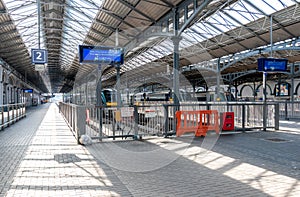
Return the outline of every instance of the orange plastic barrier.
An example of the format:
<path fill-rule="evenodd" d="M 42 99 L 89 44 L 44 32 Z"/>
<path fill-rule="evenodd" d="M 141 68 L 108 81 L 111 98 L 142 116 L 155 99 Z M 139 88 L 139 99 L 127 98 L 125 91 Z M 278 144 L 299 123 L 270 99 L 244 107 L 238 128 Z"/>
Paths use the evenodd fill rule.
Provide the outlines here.
<path fill-rule="evenodd" d="M 219 133 L 219 120 L 218 111 L 216 110 L 201 110 L 199 111 L 177 111 L 176 114 L 177 123 L 176 130 L 176 136 L 178 137 L 184 134 L 184 133 L 193 132 L 195 133 L 195 136 L 206 136 L 207 131 L 212 130 L 213 130 L 217 133 Z"/>
<path fill-rule="evenodd" d="M 195 136 L 206 136 L 207 131 L 210 130 L 214 130 L 218 135 L 219 133 L 219 118 L 218 111 L 216 110 L 201 110 L 200 113 L 200 119 L 199 128 L 196 133 Z"/>

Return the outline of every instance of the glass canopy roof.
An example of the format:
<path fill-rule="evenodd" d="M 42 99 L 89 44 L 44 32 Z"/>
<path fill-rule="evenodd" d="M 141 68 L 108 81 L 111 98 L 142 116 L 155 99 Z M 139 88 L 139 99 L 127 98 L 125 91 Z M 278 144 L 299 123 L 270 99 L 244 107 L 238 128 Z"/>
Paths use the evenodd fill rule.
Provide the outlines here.
<path fill-rule="evenodd" d="M 258 19 L 270 16 L 274 13 L 300 2 L 300 0 L 240 0 L 233 4 L 224 8 L 220 8 L 219 11 L 205 19 L 198 22 L 194 24 L 189 28 L 184 31 L 182 35 L 183 38 L 180 43 L 180 50 L 189 47 L 198 43 L 209 39 L 234 29 L 245 25 Z M 164 39 L 160 44 L 154 43 L 152 47 L 146 51 L 142 51 L 139 55 L 127 61 L 123 67 L 123 71 L 127 71 L 133 69 L 137 69 L 148 63 L 169 55 L 173 53 L 173 42 L 169 39 Z M 114 76 L 116 71 L 111 71 L 110 76 Z M 236 35 L 237 38 L 243 35 Z"/>
<path fill-rule="evenodd" d="M 36 0 L 2 0 L 7 8 L 9 15 L 13 21 L 21 38 L 27 49 L 29 55 L 31 55 L 31 49 L 44 49 L 48 51 L 48 66 L 45 72 L 41 72 L 39 73 L 49 92 L 53 90 L 53 81 L 58 81 L 54 86 L 58 85 L 63 78 L 63 76 L 57 77 L 56 72 L 59 73 L 63 72 L 69 68 L 77 54 L 78 45 L 83 44 L 84 39 L 89 31 L 94 18 L 101 8 L 104 0 L 66 0 L 62 1 Z M 58 90 L 60 88 L 54 87 Z"/>
<path fill-rule="evenodd" d="M 18 31 L 30 54 L 32 48 L 39 48 L 38 8 L 39 2 L 42 9 L 46 7 L 53 12 L 53 7 L 60 7 L 62 16 L 59 18 L 52 17 L 51 20 L 61 21 L 62 23 L 60 47 L 52 50 L 58 50 L 59 58 L 59 62 L 61 70 L 67 70 L 75 59 L 78 53 L 78 45 L 82 45 L 90 29 L 105 0 L 66 0 L 62 3 L 44 0 L 2 0 L 7 8 L 10 15 L 14 21 Z M 299 3 L 300 0 L 240 0 L 232 4 L 224 4 L 214 14 L 201 19 L 185 30 L 182 35 L 183 38 L 180 43 L 180 50 L 193 46 L 199 43 L 223 34 L 227 36 L 226 33 L 237 28 L 243 27 L 250 23 L 259 19 L 267 18 L 274 13 Z M 163 38 L 146 47 L 131 58 L 126 60 L 125 64 L 122 67 L 122 72 L 141 68 L 146 64 L 150 62 L 156 61 L 173 53 L 173 44 L 170 38 Z M 41 25 L 40 48 L 47 48 L 48 39 L 44 32 L 48 27 L 43 27 L 43 22 L 47 17 L 44 12 L 41 17 Z M 111 70 L 104 78 L 108 78 L 115 75 L 115 71 Z M 244 36 L 237 33 L 234 39 Z M 51 27 L 51 31 L 55 31 L 55 27 Z M 259 25 L 254 28 L 261 28 Z M 206 46 L 201 46 L 204 50 Z M 251 29 L 253 32 L 255 29 Z"/>
<path fill-rule="evenodd" d="M 30 54 L 32 48 L 39 49 L 39 44 L 38 11 L 37 13 L 38 5 L 38 1 L 40 1 L 41 9 L 46 6 L 52 7 L 55 6 L 61 6 L 64 10 L 63 25 L 63 32 L 62 37 L 63 37 L 61 45 L 64 50 L 61 50 L 61 57 L 64 57 L 64 62 L 62 61 L 62 67 L 67 66 L 73 60 L 77 53 L 78 45 L 82 44 L 85 37 L 90 28 L 90 27 L 104 0 L 66 0 L 66 3 L 64 4 L 40 0 L 7 0 L 3 0 L 11 16 L 14 21 L 21 36 Z M 42 20 L 40 23 L 41 27 L 40 48 L 46 49 L 46 44 Z M 41 16 L 41 20 L 45 17 Z M 65 60 L 67 56 L 68 57 L 66 62 Z"/>

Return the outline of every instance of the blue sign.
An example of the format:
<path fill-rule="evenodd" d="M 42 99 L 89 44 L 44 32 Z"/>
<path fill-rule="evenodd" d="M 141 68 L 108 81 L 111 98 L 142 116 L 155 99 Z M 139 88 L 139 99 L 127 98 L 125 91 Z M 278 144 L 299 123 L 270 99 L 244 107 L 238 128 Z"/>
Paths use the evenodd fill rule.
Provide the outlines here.
<path fill-rule="evenodd" d="M 287 71 L 287 59 L 269 58 L 259 58 L 258 61 L 258 71 L 275 72 L 282 72 Z"/>
<path fill-rule="evenodd" d="M 33 89 L 23 89 L 23 92 L 26 93 L 33 93 Z"/>
<path fill-rule="evenodd" d="M 32 59 L 32 63 L 35 64 L 44 64 L 48 62 L 47 51 L 43 49 L 32 49 L 31 51 Z"/>
<path fill-rule="evenodd" d="M 116 65 L 114 66 L 120 65 L 124 63 L 124 53 L 122 48 L 118 47 L 95 46 L 88 46 L 80 45 L 79 48 L 79 61 L 80 63 L 99 64 L 105 64 Z"/>

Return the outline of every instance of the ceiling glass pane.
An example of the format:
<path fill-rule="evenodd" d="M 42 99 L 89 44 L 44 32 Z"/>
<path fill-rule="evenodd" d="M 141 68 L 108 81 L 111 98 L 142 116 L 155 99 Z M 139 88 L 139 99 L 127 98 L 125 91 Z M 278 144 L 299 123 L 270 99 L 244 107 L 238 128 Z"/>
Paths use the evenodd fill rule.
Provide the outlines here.
<path fill-rule="evenodd" d="M 20 34 L 27 48 L 29 53 L 31 53 L 31 48 L 38 48 L 38 21 L 37 6 L 36 1 L 32 0 L 33 1 L 27 1 L 3 0 L 9 12 L 11 17 L 14 21 L 18 31 Z M 41 36 L 40 40 L 41 48 L 44 48 L 44 40 L 42 36 Z"/>
<path fill-rule="evenodd" d="M 69 48 L 71 52 L 68 53 L 68 58 L 69 62 L 64 63 L 63 68 L 67 69 L 77 54 L 76 52 L 79 45 L 83 44 L 83 41 L 85 38 L 99 9 L 104 1 L 105 0 L 97 0 L 89 1 L 85 0 L 81 1 L 69 0 L 66 3 L 67 5 L 65 9 L 65 15 L 66 19 L 64 21 L 64 27 L 63 36 L 68 39 L 61 44 L 66 47 L 64 48 Z M 63 50 L 61 53 L 61 57 L 64 57 L 65 53 Z M 67 41 L 72 39 L 75 41 L 71 43 Z"/>

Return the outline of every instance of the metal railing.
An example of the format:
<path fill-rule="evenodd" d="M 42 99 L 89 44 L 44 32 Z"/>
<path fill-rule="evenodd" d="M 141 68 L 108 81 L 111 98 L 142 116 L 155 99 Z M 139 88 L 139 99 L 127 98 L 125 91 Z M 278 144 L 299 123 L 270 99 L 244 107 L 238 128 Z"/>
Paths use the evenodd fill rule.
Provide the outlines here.
<path fill-rule="evenodd" d="M 216 103 L 198 104 L 196 106 L 200 106 L 195 110 L 216 110 L 220 113 L 227 112 L 234 112 L 234 117 L 236 128 L 236 130 L 242 130 L 242 131 L 254 129 L 260 129 L 265 130 L 269 128 L 279 130 L 279 106 L 276 102 L 271 102 L 266 103 L 260 102 L 214 102 Z M 190 109 L 189 105 L 182 105 L 181 109 Z M 195 109 L 195 106 L 193 106 L 193 109 Z"/>
<path fill-rule="evenodd" d="M 289 101 L 278 101 L 279 105 L 279 115 L 280 119 L 286 119 L 284 120 L 295 119 L 300 119 L 300 101 L 293 101 L 295 102 Z"/>
<path fill-rule="evenodd" d="M 158 105 L 148 105 L 133 106 L 111 107 L 80 106 L 72 104 L 60 103 L 59 107 L 78 141 L 82 134 L 88 134 L 93 139 L 114 138 L 129 138 L 127 137 L 137 138 L 144 135 L 150 135 L 167 136 L 176 134 L 175 127 L 175 122 L 174 115 L 177 110 L 216 110 L 220 113 L 225 112 L 234 112 L 234 122 L 236 131 L 244 131 L 254 129 L 258 129 L 265 130 L 271 128 L 277 130 L 279 129 L 279 103 L 247 102 L 231 102 L 219 103 L 204 103 L 182 104 L 179 106 L 175 106 L 170 104 Z"/>
<path fill-rule="evenodd" d="M 26 112 L 25 103 L 17 103 L 19 104 L 14 104 L 0 105 L 0 125 L 2 131 L 5 127 L 7 127 L 16 122 L 20 119 L 26 116 Z"/>

